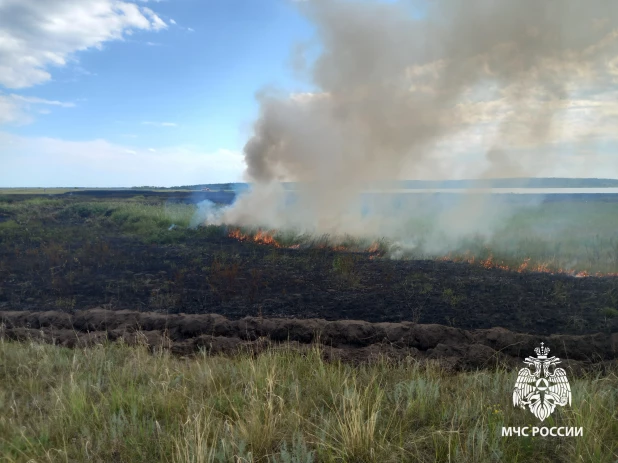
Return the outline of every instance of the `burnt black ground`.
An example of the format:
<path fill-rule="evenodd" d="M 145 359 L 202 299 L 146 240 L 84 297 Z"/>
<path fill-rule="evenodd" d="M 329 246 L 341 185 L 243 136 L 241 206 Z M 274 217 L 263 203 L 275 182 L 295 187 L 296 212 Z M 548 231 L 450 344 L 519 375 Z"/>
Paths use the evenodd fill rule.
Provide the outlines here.
<path fill-rule="evenodd" d="M 125 234 L 104 211 L 95 217 L 79 205 L 93 200 L 71 196 L 65 203 L 79 206 L 68 211 L 56 205 L 34 213 L 10 232 L 0 230 L 0 310 L 52 310 L 68 312 L 98 307 L 176 314 L 199 314 L 216 313 L 234 319 L 251 316 L 380 322 L 410 321 L 423 324 L 434 323 L 465 329 L 501 327 L 517 332 L 543 335 L 605 333 L 618 332 L 618 317 L 610 317 L 618 302 L 618 277 L 575 278 L 571 276 L 536 273 L 520 273 L 460 263 L 427 260 L 399 261 L 378 258 L 368 253 L 337 252 L 327 249 L 283 249 L 230 238 L 223 229 L 187 231 L 162 229 L 155 240 L 149 243 L 142 236 Z M 3 211 L 3 220 L 12 219 L 11 213 Z"/>
<path fill-rule="evenodd" d="M 618 331 L 618 318 L 607 319 L 600 310 L 615 303 L 618 287 L 618 278 L 575 278 L 571 276 L 512 272 L 459 263 L 432 261 L 399 261 L 371 259 L 369 254 L 356 254 L 318 249 L 292 250 L 239 241 L 225 236 L 197 236 L 179 245 L 145 244 L 134 238 L 118 236 L 94 236 L 89 240 L 72 239 L 58 250 L 41 245 L 17 251 L 5 242 L 0 249 L 0 310 L 72 310 L 103 306 L 110 308 L 171 313 L 217 313 L 233 319 L 248 316 L 366 320 L 372 322 L 410 321 L 441 324 L 468 329 L 501 327 L 520 332 L 543 334 L 576 334 Z"/>

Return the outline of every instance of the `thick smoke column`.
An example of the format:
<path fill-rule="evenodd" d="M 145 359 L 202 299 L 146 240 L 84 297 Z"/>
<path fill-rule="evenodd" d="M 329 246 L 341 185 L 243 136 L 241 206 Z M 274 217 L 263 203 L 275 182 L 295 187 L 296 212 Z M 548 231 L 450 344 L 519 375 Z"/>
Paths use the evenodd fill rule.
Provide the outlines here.
<path fill-rule="evenodd" d="M 376 1 L 310 0 L 297 5 L 315 25 L 323 51 L 307 73 L 319 92 L 291 97 L 265 92 L 260 95 L 261 111 L 254 128 L 254 134 L 245 147 L 248 180 L 254 183 L 253 193 L 241 198 L 225 214 L 223 220 L 230 223 L 304 228 L 319 232 L 379 234 L 397 236 L 404 232 L 401 208 L 397 212 L 378 199 L 372 206 L 382 214 L 360 214 L 359 194 L 369 183 L 405 178 L 447 178 L 453 176 L 451 162 L 439 149 L 460 134 L 482 126 L 479 135 L 486 150 L 483 161 L 470 164 L 466 171 L 468 177 L 502 177 L 531 176 L 557 162 L 555 154 L 543 155 L 543 147 L 561 140 L 560 116 L 574 98 L 582 98 L 588 89 L 611 81 L 608 63 L 616 56 L 618 1 L 606 0 L 584 2 L 580 0 L 447 0 L 387 3 Z M 482 223 L 483 206 L 475 201 L 461 206 L 455 217 L 463 232 L 475 231 L 461 223 L 469 215 L 472 224 Z M 287 207 L 277 182 L 283 180 L 302 182 L 296 204 Z M 534 159 L 526 158 L 522 153 L 538 147 Z M 451 220 L 449 213 L 437 218 L 442 225 Z M 405 213 L 413 213 L 418 205 L 407 203 Z M 469 208 L 474 214 L 462 213 L 461 207 Z M 302 63 L 302 56 L 292 61 Z"/>

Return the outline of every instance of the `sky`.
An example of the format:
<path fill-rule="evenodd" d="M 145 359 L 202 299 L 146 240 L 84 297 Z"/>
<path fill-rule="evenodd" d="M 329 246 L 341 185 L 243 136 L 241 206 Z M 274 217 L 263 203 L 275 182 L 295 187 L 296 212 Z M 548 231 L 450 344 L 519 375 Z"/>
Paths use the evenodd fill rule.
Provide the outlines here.
<path fill-rule="evenodd" d="M 310 86 L 296 77 L 289 64 L 294 43 L 306 41 L 312 37 L 311 25 L 299 14 L 293 3 L 279 0 L 140 0 L 0 0 L 0 187 L 43 186 L 99 186 L 120 187 L 144 185 L 168 186 L 241 180 L 245 165 L 241 152 L 259 108 L 254 95 L 266 85 L 292 92 L 307 90 Z"/>
<path fill-rule="evenodd" d="M 298 50 L 304 48 L 309 62 L 318 58 L 323 46 L 316 34 L 316 20 L 327 36 L 335 30 L 326 13 L 313 21 L 301 13 L 302 5 L 315 0 L 0 0 L 0 187 L 95 187 L 168 186 L 243 181 L 247 167 L 243 149 L 254 133 L 254 123 L 260 120 L 260 96 L 267 90 L 285 101 L 300 101 L 333 96 L 298 71 Z M 560 101 L 553 117 L 560 129 L 544 138 L 545 145 L 529 145 L 514 155 L 534 166 L 540 149 L 547 154 L 534 172 L 546 176 L 618 178 L 618 164 L 615 154 L 618 138 L 618 57 L 603 54 L 603 80 L 594 80 L 595 87 L 576 87 L 567 100 Z M 497 98 L 469 93 L 454 107 L 453 120 L 466 129 L 439 139 L 425 170 L 420 162 L 402 176 L 430 179 L 438 167 L 447 178 L 469 178 L 478 173 L 477 164 L 491 159 L 489 145 L 499 139 L 500 117 L 529 128 L 528 114 L 520 108 L 517 120 L 511 120 L 513 98 L 507 95 L 513 87 L 506 87 Z M 440 60 L 429 63 L 412 64 L 404 71 L 412 93 L 432 91 L 427 79 L 440 75 Z M 424 18 L 420 0 L 410 0 L 412 17 Z M 589 28 L 603 27 L 603 18 L 592 17 Z M 602 40 L 616 42 L 616 33 Z M 373 0 L 387 4 L 394 0 Z M 565 65 L 559 72 L 571 72 Z"/>

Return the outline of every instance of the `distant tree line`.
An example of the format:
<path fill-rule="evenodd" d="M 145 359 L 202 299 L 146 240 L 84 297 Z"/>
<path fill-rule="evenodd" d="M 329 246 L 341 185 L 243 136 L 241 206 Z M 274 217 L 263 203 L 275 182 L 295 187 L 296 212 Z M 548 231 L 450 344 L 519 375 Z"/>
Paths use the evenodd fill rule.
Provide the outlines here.
<path fill-rule="evenodd" d="M 432 181 L 424 180 L 408 180 L 389 182 L 380 182 L 373 186 L 378 186 L 384 183 L 383 186 L 405 188 L 526 188 L 595 188 L 618 187 L 618 179 L 576 178 L 504 178 L 502 179 L 481 179 Z M 159 189 L 168 190 L 172 189 L 197 190 L 208 188 L 213 191 L 234 190 L 243 190 L 249 186 L 245 183 L 219 183 L 215 184 L 182 185 L 169 187 L 145 186 L 137 186 L 131 188 L 140 190 Z M 294 189 L 294 182 L 284 182 L 283 186 L 287 189 Z"/>

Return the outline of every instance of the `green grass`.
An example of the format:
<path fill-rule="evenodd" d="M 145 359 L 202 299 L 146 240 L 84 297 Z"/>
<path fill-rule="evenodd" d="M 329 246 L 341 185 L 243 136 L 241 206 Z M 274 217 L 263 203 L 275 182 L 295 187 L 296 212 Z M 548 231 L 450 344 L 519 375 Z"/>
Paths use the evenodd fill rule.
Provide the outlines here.
<path fill-rule="evenodd" d="M 35 195 L 46 194 L 62 194 L 72 192 L 77 190 L 82 191 L 91 191 L 95 190 L 104 191 L 108 189 L 104 188 L 91 188 L 69 187 L 52 187 L 48 188 L 38 187 L 31 187 L 29 188 L 0 188 L 0 195 L 11 195 L 15 194 L 20 195 L 37 194 Z M 191 192 L 196 190 L 188 189 L 178 189 L 156 188 L 135 188 L 143 191 L 164 192 Z M 126 188 L 129 189 L 136 189 L 134 188 Z"/>
<path fill-rule="evenodd" d="M 25 241 L 37 243 L 53 240 L 66 241 L 71 233 L 79 235 L 85 231 L 82 227 L 73 227 L 69 230 L 64 227 L 50 227 L 46 224 L 58 225 L 67 222 L 77 225 L 86 225 L 93 232 L 119 232 L 140 238 L 147 242 L 163 244 L 182 241 L 196 234 L 208 234 L 213 232 L 212 227 L 204 227 L 200 230 L 190 230 L 189 225 L 196 209 L 195 205 L 185 204 L 163 204 L 157 201 L 135 198 L 117 201 L 73 200 L 37 197 L 29 199 L 0 201 L 0 214 L 9 215 L 8 220 L 0 221 L 0 240 L 16 242 Z M 175 229 L 169 230 L 173 224 Z"/>
<path fill-rule="evenodd" d="M 45 194 L 63 194 L 69 192 L 74 191 L 74 188 L 0 188 L 0 195 L 21 195 L 38 194 L 36 195 Z"/>
<path fill-rule="evenodd" d="M 353 367 L 339 363 L 325 363 L 316 347 L 304 355 L 285 349 L 271 350 L 257 357 L 242 353 L 232 358 L 200 355 L 191 359 L 179 359 L 162 350 L 151 354 L 143 346 L 133 347 L 118 343 L 74 350 L 31 342 L 12 342 L 0 340 L 0 407 L 0 453 L 7 462 L 125 461 L 208 462 L 384 462 L 417 461 L 489 462 L 496 461 L 520 462 L 579 461 L 614 462 L 618 456 L 618 376 L 572 378 L 573 406 L 557 409 L 544 426 L 583 426 L 583 438 L 501 437 L 501 426 L 538 426 L 535 418 L 528 412 L 512 407 L 511 397 L 516 371 L 501 370 L 453 374 L 443 371 L 439 365 L 381 361 L 371 365 Z"/>

